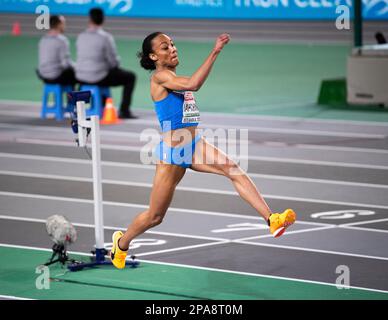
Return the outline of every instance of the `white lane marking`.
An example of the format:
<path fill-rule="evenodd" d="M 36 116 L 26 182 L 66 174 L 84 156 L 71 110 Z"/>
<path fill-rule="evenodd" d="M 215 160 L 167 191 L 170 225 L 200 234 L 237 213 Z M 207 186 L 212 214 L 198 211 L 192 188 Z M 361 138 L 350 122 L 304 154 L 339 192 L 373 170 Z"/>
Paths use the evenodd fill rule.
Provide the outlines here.
<path fill-rule="evenodd" d="M 197 266 L 184 264 L 172 263 L 156 261 L 141 259 L 140 262 L 144 262 L 154 264 L 172 266 L 194 269 L 209 271 L 221 272 L 233 274 L 243 275 L 273 279 L 291 281 L 306 283 L 317 284 L 328 286 L 336 287 L 337 285 L 333 283 L 329 283 L 302 279 L 288 277 L 284 277 L 262 274 L 245 272 L 229 270 L 218 268 L 214 268 Z M 52 249 L 48 249 L 44 248 L 16 245 L 6 244 L 0 243 L 0 246 L 4 247 L 24 249 L 39 251 L 52 252 Z M 388 291 L 370 288 L 351 286 L 348 287 L 352 289 L 367 291 L 383 293 L 388 293 Z M 84 256 L 91 256 L 91 254 L 82 252 L 72 251 L 68 251 L 69 254 L 74 254 Z"/>
<path fill-rule="evenodd" d="M 0 99 L 0 104 L 13 105 L 33 106 L 40 108 L 42 104 L 40 101 L 36 101 L 20 100 L 14 100 Z"/>
<path fill-rule="evenodd" d="M 293 281 L 298 282 L 323 285 L 336 287 L 336 284 L 317 281 L 300 279 L 297 278 L 285 277 L 270 275 L 255 273 L 228 270 L 219 268 L 203 267 L 184 264 L 172 263 L 156 261 L 142 259 L 141 261 L 149 263 L 156 264 L 166 265 L 180 267 L 210 271 L 222 272 L 234 274 L 244 275 L 256 277 L 260 277 L 279 280 Z M 373 291 L 373 292 L 388 293 L 388 291 L 376 289 L 353 286 L 350 286 L 349 288 L 358 290 Z"/>
<path fill-rule="evenodd" d="M 70 158 L 47 156 L 41 156 L 28 154 L 24 154 L 6 153 L 0 152 L 0 158 L 11 158 L 13 159 L 45 161 L 52 162 L 70 163 L 90 165 L 92 161 L 88 159 Z M 103 166 L 130 168 L 153 170 L 155 170 L 155 165 L 149 165 L 133 163 L 122 162 L 104 161 L 100 161 Z"/>
<path fill-rule="evenodd" d="M 14 192 L 0 191 L 0 195 L 3 196 L 19 197 L 28 198 L 57 201 L 74 202 L 84 203 L 89 204 L 93 204 L 94 202 L 93 200 L 77 198 L 63 197 L 55 196 L 51 196 L 40 194 L 19 193 Z M 149 206 L 147 206 L 141 206 L 141 208 L 145 208 Z M 106 204 L 105 200 L 103 204 Z"/>
<path fill-rule="evenodd" d="M 292 234 L 297 234 L 307 232 L 311 232 L 319 230 L 332 229 L 337 227 L 336 225 L 332 225 L 330 226 L 326 226 L 314 228 L 309 228 L 300 230 L 290 231 L 286 231 L 283 235 L 283 237 Z M 267 234 L 265 235 L 253 236 L 244 238 L 234 239 L 234 241 L 242 241 L 258 239 L 267 238 L 271 238 L 275 237 L 271 234 Z"/>
<path fill-rule="evenodd" d="M 349 132 L 335 131 L 319 130 L 297 129 L 276 128 L 251 126 L 244 126 L 232 124 L 227 125 L 223 124 L 207 122 L 203 122 L 201 127 L 208 128 L 239 129 L 246 129 L 253 132 L 257 132 L 261 133 L 266 132 L 270 133 L 291 134 L 307 135 L 324 136 L 344 137 L 351 138 L 361 138 L 384 139 L 386 136 L 386 134 L 373 134 L 363 133 Z M 159 125 L 156 120 L 136 119 L 137 120 L 131 121 L 131 123 L 147 125 L 152 125 L 157 127 Z"/>
<path fill-rule="evenodd" d="M 282 145 L 290 148 L 305 149 L 314 149 L 331 151 L 350 152 L 374 153 L 383 154 L 388 154 L 388 150 L 380 149 L 366 148 L 348 147 L 344 147 L 325 145 L 303 144 L 295 144 L 289 145 L 281 142 Z M 74 142 L 62 141 L 56 141 L 40 139 L 26 138 L 15 138 L 15 142 L 24 143 L 34 144 L 51 145 L 59 145 L 75 147 L 76 146 Z M 112 145 L 102 144 L 100 148 L 109 150 L 110 149 L 116 150 L 119 146 Z M 266 141 L 261 144 L 269 146 L 280 146 L 278 142 Z M 140 147 L 129 147 L 131 151 L 140 151 Z M 128 146 L 122 146 L 124 148 Z"/>
<path fill-rule="evenodd" d="M 310 228 L 301 230 L 289 231 L 284 235 L 308 232 L 339 227 L 358 230 L 363 230 L 373 232 L 383 232 L 388 233 L 388 231 L 384 230 L 365 228 L 349 227 L 345 225 L 335 226 L 337 225 L 326 225 L 326 226 L 315 228 Z M 149 230 L 146 233 L 179 237 L 191 238 L 204 240 L 219 241 L 229 241 L 229 239 L 200 236 L 185 234 L 166 232 Z M 0 214 L 0 219 L 14 220 L 19 221 L 26 221 L 33 222 L 44 223 L 47 221 L 43 219 L 1 215 Z M 270 238 L 274 236 L 270 235 L 253 236 L 232 240 L 235 241 L 243 241 L 257 239 L 266 238 Z M 89 228 L 94 228 L 94 225 L 90 224 L 80 223 L 73 223 L 74 226 Z M 104 229 L 111 230 L 120 230 L 124 231 L 127 229 L 116 227 L 104 226 Z M 379 221 L 384 221 L 388 220 L 388 218 L 376 220 Z M 52 199 L 54 197 L 43 197 Z M 244 216 L 237 216 L 240 218 L 244 218 Z M 305 222 L 305 224 L 310 224 L 309 222 Z M 5 193 L 1 192 L 0 191 L 0 195 Z M 92 203 L 92 201 L 88 201 L 88 203 Z M 11 194 L 6 193 L 7 196 Z M 247 216 L 251 219 L 253 217 Z M 297 223 L 301 223 L 299 220 Z"/>
<path fill-rule="evenodd" d="M 317 199 L 310 198 L 292 197 L 275 195 L 267 194 L 261 194 L 264 198 L 284 200 L 318 203 L 334 204 L 341 205 L 345 205 L 355 207 L 364 207 L 371 208 L 388 209 L 388 206 L 384 205 L 379 205 L 360 203 L 337 201 Z M 34 178 L 71 181 L 82 182 L 87 182 L 92 183 L 94 179 L 90 178 L 83 178 L 70 176 L 66 176 L 46 174 L 25 173 L 21 173 L 16 171 L 12 171 L 0 170 L 0 174 Z M 216 189 L 198 188 L 178 186 L 175 190 L 180 190 L 185 191 L 206 193 L 227 195 L 238 196 L 238 193 L 235 191 L 228 191 Z M 108 179 L 103 179 L 102 182 L 108 184 L 127 186 L 143 187 L 148 188 L 152 188 L 154 184 L 148 183 L 141 183 L 124 181 L 120 181 Z"/>
<path fill-rule="evenodd" d="M 12 192 L 0 191 L 0 196 L 22 197 L 27 198 L 49 200 L 55 201 L 74 202 L 84 203 L 89 204 L 94 204 L 93 200 L 84 199 L 67 197 L 50 196 L 39 194 L 18 193 Z M 168 209 L 169 213 L 170 211 L 179 213 L 208 215 L 225 217 L 230 218 L 237 218 L 253 220 L 257 221 L 261 221 L 261 217 L 257 216 L 251 216 L 240 214 L 226 213 L 211 211 L 200 210 L 169 207 Z M 131 203 L 127 203 L 107 201 L 103 201 L 104 205 L 123 207 L 137 208 L 143 210 L 148 208 L 148 205 L 143 205 Z M 326 223 L 301 221 L 297 220 L 295 224 L 302 224 L 322 226 L 326 226 L 331 224 Z"/>
<path fill-rule="evenodd" d="M 366 224 L 381 222 L 388 221 L 388 218 L 384 218 L 380 219 L 366 220 L 362 221 L 349 223 L 341 224 L 339 226 L 343 227 L 359 225 Z"/>
<path fill-rule="evenodd" d="M 293 246 L 289 246 L 274 244 L 270 244 L 257 242 L 243 241 L 235 240 L 231 240 L 231 242 L 260 246 L 278 248 L 286 249 L 291 250 L 304 251 L 318 253 L 323 253 L 328 254 L 339 255 L 355 257 L 371 259 L 379 260 L 388 261 L 388 257 L 384 257 L 367 255 L 358 254 L 339 251 L 332 251 L 328 250 L 314 249 L 302 247 Z"/>
<path fill-rule="evenodd" d="M 255 132 L 264 133 L 272 133 L 289 135 L 290 134 L 298 135 L 319 136 L 325 136 L 346 138 L 367 139 L 385 139 L 388 135 L 380 134 L 373 134 L 351 133 L 312 130 L 292 129 L 261 128 L 245 126 L 224 125 L 218 124 L 206 124 L 206 127 L 213 128 L 211 127 L 223 128 L 232 129 L 230 128 L 239 129 L 247 129 Z M 63 132 L 70 133 L 70 129 L 65 128 L 53 127 L 45 127 L 33 125 L 15 124 L 0 123 L 0 127 L 4 128 L 21 129 L 28 129 L 33 131 L 54 132 Z M 106 130 L 101 129 L 101 134 L 104 135 L 116 136 L 125 137 L 136 137 L 140 138 L 141 133 L 133 132 L 126 132 Z"/>
<path fill-rule="evenodd" d="M 87 178 L 71 176 L 66 176 L 56 175 L 44 174 L 28 173 L 24 173 L 16 171 L 12 171 L 0 170 L 0 174 L 6 175 L 10 175 L 24 177 L 36 178 L 53 179 L 63 180 L 67 181 L 84 182 L 93 182 L 93 178 Z"/>
<path fill-rule="evenodd" d="M 265 174 L 248 173 L 248 175 L 252 177 L 269 179 L 274 180 L 280 180 L 300 182 L 306 182 L 326 184 L 341 185 L 350 186 L 363 187 L 378 188 L 387 189 L 388 185 L 380 184 L 363 183 L 357 182 L 353 182 L 337 180 L 319 179 L 311 178 L 307 178 L 288 176 L 271 175 Z"/>
<path fill-rule="evenodd" d="M 71 130 L 70 125 L 69 128 L 53 127 L 48 126 L 44 127 L 40 126 L 32 125 L 10 124 L 0 123 L 0 128 L 13 129 L 11 130 L 20 129 L 27 129 L 35 132 L 36 131 L 46 132 L 53 133 L 62 133 L 67 134 L 71 136 L 75 136 Z M 100 130 L 101 136 L 126 137 L 134 137 L 139 138 L 141 134 L 134 132 L 124 132 L 108 130 Z M 155 135 L 156 137 L 156 132 Z"/>
<path fill-rule="evenodd" d="M 367 148 L 347 147 L 332 146 L 324 145 L 319 145 L 309 144 L 311 145 L 305 144 L 296 144 L 288 147 L 294 147 L 298 149 L 320 150 L 331 151 L 350 152 L 369 153 L 388 154 L 388 150 L 380 149 Z"/>
<path fill-rule="evenodd" d="M 6 192 L 0 192 L 0 195 L 33 198 L 74 202 L 78 202 L 92 204 L 92 200 L 79 199 L 75 198 L 68 198 L 49 196 L 29 194 L 22 194 Z M 234 217 L 244 219 L 249 219 L 258 220 L 258 217 L 211 212 L 174 208 L 169 208 L 169 211 L 173 211 L 197 214 L 213 215 L 227 217 Z M 319 230 L 332 228 L 337 226 L 322 223 L 309 222 L 301 221 L 297 221 L 296 224 L 323 225 L 325 226 L 321 228 L 315 228 L 292 231 L 288 231 L 285 235 Z M 199 237 L 186 234 L 182 234 L 157 231 L 149 231 L 149 233 L 153 233 L 161 235 L 179 236 L 198 239 Z M 0 218 L 8 219 L 17 220 L 37 222 L 44 222 L 46 220 L 30 218 L 23 218 L 12 216 L 0 216 Z M 340 227 L 357 230 L 363 230 L 373 232 L 388 232 L 385 230 L 366 228 L 358 227 L 351 227 L 347 224 L 343 225 L 339 225 L 338 227 Z M 145 208 L 148 207 L 135 204 L 104 202 L 105 205 L 127 206 L 128 207 Z M 246 240 L 264 238 L 272 237 L 272 235 L 261 235 L 238 239 L 239 240 Z M 201 236 L 200 239 L 207 240 L 212 240 L 217 241 L 222 239 L 220 238 L 213 238 Z M 105 227 L 103 228 L 114 230 L 120 229 L 125 231 L 125 228 Z M 93 227 L 93 225 L 83 224 L 78 223 L 77 225 L 85 227 Z M 355 222 L 354 224 L 361 224 L 370 223 L 370 221 Z M 372 222 L 386 221 L 388 218 L 383 219 L 372 220 Z"/>
<path fill-rule="evenodd" d="M 329 166 L 338 167 L 361 168 L 365 169 L 388 170 L 388 166 L 378 165 L 372 165 L 355 163 L 343 162 L 327 161 L 309 160 L 305 160 L 293 158 L 280 158 L 276 157 L 254 156 L 253 155 L 247 157 L 241 156 L 238 158 L 243 159 L 273 162 L 288 163 L 305 164 L 314 165 Z"/>
<path fill-rule="evenodd" d="M 225 227 L 227 228 L 215 229 L 211 230 L 212 233 L 224 233 L 240 231 L 244 231 L 253 230 L 257 231 L 262 230 L 268 230 L 268 225 L 264 223 L 254 223 L 246 222 L 244 223 L 239 223 L 229 224 Z"/>
<path fill-rule="evenodd" d="M 22 297 L 13 296 L 9 295 L 0 295 L 0 298 L 4 299 L 15 300 L 36 300 L 34 299 Z"/>
<path fill-rule="evenodd" d="M 335 180 L 321 179 L 286 176 L 264 174 L 248 173 L 249 176 L 257 178 L 263 178 L 273 180 L 280 180 L 300 182 L 308 182 L 325 184 L 342 185 L 360 187 L 380 188 L 384 189 L 388 189 L 388 185 L 378 184 L 364 183 Z M 91 160 L 72 158 L 64 158 L 49 156 L 40 156 L 28 154 L 22 154 L 6 153 L 0 152 L 0 158 L 8 158 L 25 160 L 49 161 L 54 162 L 69 163 L 86 164 L 91 165 Z M 113 167 L 132 168 L 148 170 L 155 170 L 155 165 L 149 165 L 133 163 L 128 163 L 108 161 L 102 161 L 101 164 L 106 167 Z M 196 173 L 189 171 L 187 174 L 191 175 Z"/>
<path fill-rule="evenodd" d="M 388 233 L 388 230 L 377 229 L 364 227 L 350 226 L 337 226 L 340 228 L 356 230 L 361 231 L 363 231 L 378 232 L 383 233 Z"/>
<path fill-rule="evenodd" d="M 227 129 L 231 128 L 236 129 L 248 129 L 249 131 L 261 133 L 291 134 L 297 135 L 320 136 L 340 137 L 349 138 L 374 139 L 385 139 L 387 135 L 381 134 L 367 134 L 348 132 L 350 133 L 335 131 L 337 132 L 331 131 L 318 130 L 296 129 L 289 129 L 271 128 L 243 126 L 229 125 L 214 124 L 208 123 L 204 123 L 203 126 L 213 128 L 222 128 Z"/>
<path fill-rule="evenodd" d="M 314 219 L 333 220 L 352 219 L 358 216 L 369 216 L 374 215 L 377 213 L 375 211 L 367 210 L 356 210 L 352 209 L 354 210 L 339 210 L 323 212 L 314 213 L 309 216 Z"/>
<path fill-rule="evenodd" d="M 199 240 L 220 241 L 230 241 L 229 239 L 201 236 L 190 235 L 186 234 L 166 232 L 162 232 L 151 230 L 147 230 L 145 233 L 160 235 L 164 235 L 177 237 L 197 239 Z M 9 216 L 5 215 L 0 215 L 0 219 L 7 220 L 21 221 L 28 222 L 42 223 L 46 223 L 45 219 L 32 218 L 24 217 Z M 94 230 L 95 226 L 94 224 L 78 223 L 71 223 L 77 227 L 90 228 Z M 125 228 L 108 226 L 104 226 L 104 230 L 109 230 L 113 231 L 117 230 L 124 231 L 127 229 Z"/>
<path fill-rule="evenodd" d="M 314 118 L 308 117 L 281 116 L 261 115 L 249 114 L 251 115 L 237 114 L 232 113 L 210 112 L 201 112 L 207 118 L 230 118 L 234 120 L 262 120 L 266 121 L 269 120 L 281 122 L 288 122 L 321 123 L 336 124 L 349 125 L 372 126 L 388 127 L 388 123 L 381 121 L 366 121 L 354 120 Z M 0 104 L 14 105 L 31 106 L 38 108 L 42 107 L 40 101 L 12 100 L 0 99 Z M 153 111 L 146 110 L 142 110 L 145 114 L 154 115 Z M 255 105 L 253 106 L 247 106 L 250 107 L 260 107 L 260 105 Z M 306 103 L 306 101 L 301 101 L 300 104 Z"/>
<path fill-rule="evenodd" d="M 162 250 L 155 251 L 142 253 L 136 254 L 136 257 L 140 257 L 150 255 L 179 251 L 192 249 L 211 246 L 217 245 L 230 243 L 230 240 L 224 240 L 226 241 L 222 241 L 209 243 L 195 245 L 180 247 L 170 249 Z"/>
<path fill-rule="evenodd" d="M 21 159 L 32 160 L 47 161 L 58 162 L 71 163 L 84 164 L 88 164 L 92 163 L 92 161 L 87 159 L 69 158 L 58 157 L 48 156 L 44 156 L 28 154 L 24 154 L 10 153 L 0 152 L 0 157 L 5 158 Z"/>
<path fill-rule="evenodd" d="M 294 163 L 298 164 L 319 165 L 339 167 L 360 168 L 369 169 L 384 170 L 388 170 L 388 166 L 374 165 L 363 164 L 355 163 L 341 162 L 329 161 L 307 160 L 292 158 L 267 157 L 261 156 L 252 156 L 254 155 L 246 157 L 242 156 L 237 157 L 240 159 L 244 159 L 259 161 L 277 162 L 286 163 Z M 39 139 L 15 138 L 13 141 L 14 142 L 36 144 L 40 144 L 58 146 L 63 146 L 76 147 L 75 142 L 54 141 Z M 113 145 L 101 144 L 101 148 L 108 150 L 129 151 L 133 151 L 137 152 L 146 151 L 141 147 L 124 146 L 118 145 Z"/>
<path fill-rule="evenodd" d="M 150 230 L 149 230 L 145 232 L 147 233 L 161 235 L 177 237 L 188 238 L 203 240 L 216 241 L 229 241 L 229 239 L 221 238 L 210 237 L 204 236 L 199 236 L 186 234 L 171 232 L 158 231 Z"/>
<path fill-rule="evenodd" d="M 65 141 L 52 140 L 25 138 L 14 138 L 16 139 L 12 139 L 12 142 L 20 143 L 37 144 L 55 146 L 61 146 L 78 148 L 74 140 L 73 142 Z M 106 144 L 102 144 L 100 145 L 101 149 L 110 150 L 127 151 L 131 151 L 140 152 L 142 149 L 142 147 L 137 147 L 121 145 Z M 88 147 L 90 147 L 90 144 L 88 144 Z"/>
<path fill-rule="evenodd" d="M 347 120 L 327 119 L 322 119 L 301 117 L 297 117 L 261 115 L 246 115 L 226 113 L 209 112 L 205 113 L 209 118 L 215 116 L 220 118 L 224 118 L 226 117 L 231 118 L 234 120 L 242 119 L 243 120 L 250 120 L 254 119 L 263 120 L 269 120 L 285 122 L 294 122 L 292 123 L 298 122 L 309 123 L 307 122 L 316 123 L 342 124 L 345 125 L 356 125 L 375 126 L 375 125 L 383 127 L 388 127 L 388 125 L 386 122 L 370 121 Z"/>
<path fill-rule="evenodd" d="M 38 112 L 21 111 L 14 111 L 4 110 L 0 110 L 0 115 L 11 116 L 31 117 L 38 117 L 40 116 Z M 65 112 L 65 116 L 66 118 L 66 114 Z"/>
<path fill-rule="evenodd" d="M 351 202 L 336 201 L 332 201 L 319 199 L 304 198 L 298 197 L 289 197 L 285 196 L 269 195 L 263 194 L 263 198 L 264 197 L 272 199 L 284 200 L 295 201 L 305 202 L 316 203 L 332 204 L 339 205 L 343 205 L 353 207 L 375 208 L 378 209 L 388 209 L 388 206 L 381 205 L 367 204 Z"/>

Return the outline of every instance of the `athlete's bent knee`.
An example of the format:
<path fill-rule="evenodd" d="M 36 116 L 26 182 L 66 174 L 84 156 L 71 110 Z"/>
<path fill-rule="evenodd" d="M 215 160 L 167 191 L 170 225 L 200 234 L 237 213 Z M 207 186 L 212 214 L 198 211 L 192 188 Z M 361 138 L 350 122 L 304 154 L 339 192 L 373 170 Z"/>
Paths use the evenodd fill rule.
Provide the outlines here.
<path fill-rule="evenodd" d="M 223 164 L 222 170 L 227 177 L 232 178 L 236 175 L 238 175 L 241 171 L 240 167 L 239 166 L 236 162 L 233 161 L 228 159 L 224 165 Z"/>
<path fill-rule="evenodd" d="M 151 214 L 149 224 L 150 222 L 150 226 L 153 227 L 158 225 L 162 223 L 164 217 L 164 213 L 159 212 Z"/>

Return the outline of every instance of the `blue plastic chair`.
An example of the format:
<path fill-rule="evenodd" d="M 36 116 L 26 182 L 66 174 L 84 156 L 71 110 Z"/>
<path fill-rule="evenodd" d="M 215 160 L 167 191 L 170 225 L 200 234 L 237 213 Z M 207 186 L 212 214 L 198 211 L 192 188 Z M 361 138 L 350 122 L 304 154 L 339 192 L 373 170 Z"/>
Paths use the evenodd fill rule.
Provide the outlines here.
<path fill-rule="evenodd" d="M 91 95 L 92 97 L 90 106 L 86 111 L 86 116 L 97 115 L 102 119 L 103 115 L 104 105 L 103 97 L 108 98 L 106 97 L 111 97 L 110 87 L 104 87 L 96 85 L 84 84 L 83 83 L 80 87 L 80 91 L 91 91 Z"/>
<path fill-rule="evenodd" d="M 46 118 L 46 114 L 55 114 L 55 118 L 59 121 L 64 119 L 64 112 L 71 112 L 69 104 L 64 107 L 63 100 L 63 94 L 69 92 L 73 91 L 72 85 L 50 84 L 44 84 L 42 105 L 41 116 L 42 119 Z M 50 94 L 54 94 L 54 105 L 49 105 L 49 98 Z"/>

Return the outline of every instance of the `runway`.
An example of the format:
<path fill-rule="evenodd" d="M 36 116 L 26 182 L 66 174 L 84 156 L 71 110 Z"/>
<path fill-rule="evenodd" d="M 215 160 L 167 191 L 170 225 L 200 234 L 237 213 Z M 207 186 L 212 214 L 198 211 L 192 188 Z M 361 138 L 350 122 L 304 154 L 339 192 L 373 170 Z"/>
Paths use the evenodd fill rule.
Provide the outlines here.
<path fill-rule="evenodd" d="M 297 212 L 298 220 L 280 239 L 273 239 L 264 222 L 253 209 L 240 198 L 229 181 L 225 177 L 188 171 L 177 189 L 171 206 L 163 223 L 137 239 L 131 251 L 142 261 L 160 266 L 190 267 L 196 270 L 208 270 L 287 281 L 297 284 L 316 284 L 333 289 L 329 296 L 334 299 L 344 299 L 350 293 L 336 288 L 336 267 L 344 265 L 350 269 L 350 290 L 375 295 L 380 299 L 387 299 L 388 287 L 388 250 L 386 246 L 388 234 L 388 124 L 376 122 L 230 115 L 218 113 L 203 113 L 201 127 L 205 129 L 225 129 L 227 133 L 237 132 L 236 136 L 225 136 L 237 140 L 240 146 L 247 142 L 249 154 L 239 158 L 239 147 L 236 155 L 275 212 L 291 207 Z M 94 245 L 93 199 L 91 162 L 84 150 L 76 146 L 68 121 L 58 122 L 53 119 L 39 119 L 40 105 L 32 103 L 9 103 L 2 101 L 0 105 L 0 250 L 39 248 L 48 256 L 51 242 L 45 230 L 45 220 L 52 214 L 65 215 L 76 227 L 79 238 L 71 247 L 71 252 L 87 254 Z M 158 124 L 153 112 L 139 111 L 140 119 L 101 128 L 105 240 L 109 244 L 113 230 L 124 230 L 136 214 L 147 208 L 154 172 L 154 165 L 141 163 L 141 155 L 147 152 L 144 129 L 148 129 L 149 137 L 158 135 Z M 280 297 L 273 293 L 268 296 L 264 286 L 261 293 L 241 293 L 240 297 L 258 299 Z M 24 298 L 40 298 L 30 292 L 0 291 L 0 295 Z M 296 289 L 302 298 L 325 298 L 324 294 L 309 296 L 308 291 Z M 220 148 L 229 148 L 223 139 L 215 139 Z M 192 294 L 181 286 L 181 296 Z M 218 297 L 208 292 L 207 300 Z M 248 135 L 241 134 L 247 128 Z"/>

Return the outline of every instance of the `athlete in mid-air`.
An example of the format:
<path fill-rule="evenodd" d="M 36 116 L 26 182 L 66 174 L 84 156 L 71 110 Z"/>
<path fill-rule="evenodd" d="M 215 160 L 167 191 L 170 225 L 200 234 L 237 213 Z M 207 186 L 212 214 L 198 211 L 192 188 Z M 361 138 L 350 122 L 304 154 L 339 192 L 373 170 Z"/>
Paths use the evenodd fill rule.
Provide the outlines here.
<path fill-rule="evenodd" d="M 273 213 L 252 181 L 244 171 L 222 151 L 208 142 L 196 130 L 199 123 L 199 111 L 192 92 L 198 91 L 206 80 L 219 54 L 230 39 L 229 34 L 222 34 L 217 38 L 214 46 L 209 55 L 200 67 L 190 76 L 178 76 L 175 71 L 179 63 L 178 52 L 172 39 L 167 34 L 156 32 L 147 36 L 143 41 L 142 50 L 139 54 L 141 66 L 147 70 L 154 70 L 150 84 L 151 94 L 162 131 L 162 140 L 155 150 L 158 159 L 150 200 L 149 208 L 136 216 L 125 232 L 117 231 L 112 234 L 113 244 L 110 256 L 113 264 L 120 269 L 124 268 L 129 245 L 133 239 L 147 230 L 161 223 L 172 200 L 175 189 L 188 168 L 196 171 L 222 175 L 230 179 L 240 196 L 252 206 L 267 222 L 271 233 L 276 237 L 281 236 L 287 228 L 295 222 L 297 214 L 291 209 L 287 209 L 282 213 Z"/>

